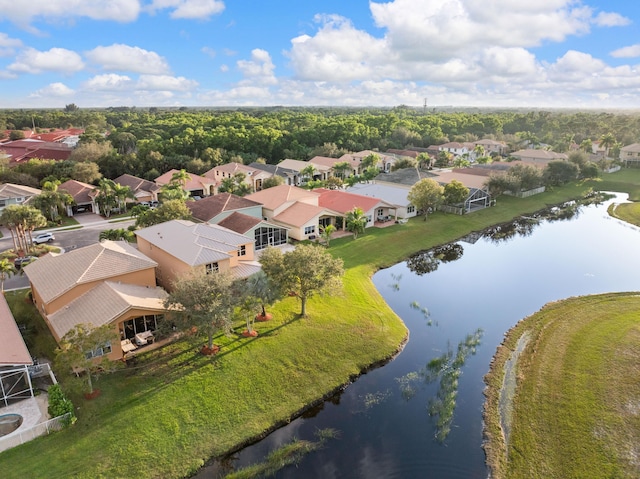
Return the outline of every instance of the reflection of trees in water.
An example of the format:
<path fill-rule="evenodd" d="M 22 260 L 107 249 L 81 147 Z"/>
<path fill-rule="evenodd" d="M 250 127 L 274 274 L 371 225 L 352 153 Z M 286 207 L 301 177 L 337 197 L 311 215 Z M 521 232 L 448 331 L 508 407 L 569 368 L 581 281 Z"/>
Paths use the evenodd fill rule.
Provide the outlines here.
<path fill-rule="evenodd" d="M 408 258 L 406 263 L 409 270 L 418 275 L 422 275 L 436 271 L 440 263 L 445 263 L 457 260 L 463 255 L 463 249 L 462 245 L 456 243 L 452 243 L 432 248 L 434 249 L 422 251 Z"/>
<path fill-rule="evenodd" d="M 493 242 L 496 243 L 507 241 L 518 236 L 527 236 L 531 235 L 536 225 L 540 224 L 538 217 L 521 217 L 509 223 L 498 225 L 487 229 L 484 236 Z"/>
<path fill-rule="evenodd" d="M 395 291 L 399 291 L 400 287 L 400 281 L 402 277 L 402 274 L 396 275 L 392 273 L 391 276 L 391 278 L 395 281 L 389 286 Z"/>
<path fill-rule="evenodd" d="M 416 372 L 411 372 L 406 375 L 396 379 L 400 389 L 402 397 L 407 401 L 416 395 L 419 382 L 423 382 L 429 384 L 439 380 L 439 386 L 435 397 L 430 399 L 428 408 L 430 416 L 434 418 L 436 427 L 435 436 L 439 442 L 444 442 L 450 432 L 458 393 L 458 379 L 462 373 L 461 369 L 464 365 L 469 354 L 474 355 L 482 337 L 483 331 L 479 329 L 472 334 L 467 335 L 465 339 L 459 343 L 455 352 L 449 347 L 447 352 L 430 360 L 424 368 Z"/>
<path fill-rule="evenodd" d="M 426 325 L 430 326 L 432 325 L 432 321 L 430 318 L 429 320 L 430 314 L 429 310 L 425 307 L 421 307 L 419 303 L 416 301 L 412 301 L 414 302 L 410 303 L 410 307 L 413 309 L 419 310 L 428 321 Z"/>

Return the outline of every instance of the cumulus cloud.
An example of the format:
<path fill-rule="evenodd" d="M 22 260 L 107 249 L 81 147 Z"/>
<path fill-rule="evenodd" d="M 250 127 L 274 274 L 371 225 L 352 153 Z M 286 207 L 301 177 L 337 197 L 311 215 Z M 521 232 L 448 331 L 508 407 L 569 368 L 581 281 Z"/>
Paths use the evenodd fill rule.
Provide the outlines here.
<path fill-rule="evenodd" d="M 213 15 L 221 13 L 225 8 L 224 2 L 219 0 L 153 0 L 147 9 L 154 14 L 158 10 L 167 9 L 171 9 L 170 17 L 176 19 L 208 19 Z"/>
<path fill-rule="evenodd" d="M 31 48 L 27 48 L 20 53 L 16 58 L 15 62 L 8 66 L 8 70 L 15 73 L 22 73 L 39 74 L 45 72 L 55 72 L 68 74 L 82 70 L 84 66 L 82 59 L 76 52 L 61 48 L 53 48 L 47 51 L 42 52 Z"/>
<path fill-rule="evenodd" d="M 169 73 L 170 70 L 166 60 L 156 53 L 139 48 L 121 44 L 114 44 L 110 46 L 100 46 L 92 50 L 85 53 L 86 57 L 90 62 L 100 65 L 102 69 L 107 70 L 133 72 L 148 74 L 162 74 Z"/>
<path fill-rule="evenodd" d="M 640 57 L 640 44 L 636 44 L 634 45 L 628 46 L 612 51 L 610 55 L 617 58 L 631 58 Z"/>
<path fill-rule="evenodd" d="M 136 89 L 143 90 L 153 90 L 184 91 L 188 91 L 192 90 L 198 86 L 198 82 L 181 77 L 175 77 L 164 75 L 141 75 L 136 85 Z"/>
<path fill-rule="evenodd" d="M 140 0 L 30 0 L 27 4 L 13 0 L 0 0 L 0 10 L 2 17 L 25 28 L 35 19 L 42 19 L 51 21 L 84 17 L 96 20 L 107 20 L 121 22 L 130 22 L 136 20 L 141 9 Z"/>
<path fill-rule="evenodd" d="M 47 86 L 32 93 L 30 97 L 34 98 L 49 97 L 67 97 L 74 94 L 74 90 L 59 82 L 55 82 L 57 83 L 52 83 Z"/>
<path fill-rule="evenodd" d="M 85 90 L 96 91 L 121 91 L 129 89 L 133 86 L 133 82 L 131 78 L 127 76 L 114 74 L 104 74 L 102 75 L 98 75 L 91 78 L 82 85 Z"/>
<path fill-rule="evenodd" d="M 604 27 L 625 26 L 631 24 L 631 20 L 617 13 L 604 12 L 600 12 L 594 19 L 594 24 Z"/>
<path fill-rule="evenodd" d="M 4 57 L 14 55 L 16 48 L 22 47 L 22 41 L 18 39 L 12 38 L 5 33 L 0 32 L 0 57 Z"/>
<path fill-rule="evenodd" d="M 261 49 L 254 49 L 251 53 L 251 60 L 239 60 L 236 64 L 245 77 L 258 82 L 268 84 L 272 84 L 278 82 L 274 74 L 275 66 L 272 61 L 270 54 L 266 51 Z"/>

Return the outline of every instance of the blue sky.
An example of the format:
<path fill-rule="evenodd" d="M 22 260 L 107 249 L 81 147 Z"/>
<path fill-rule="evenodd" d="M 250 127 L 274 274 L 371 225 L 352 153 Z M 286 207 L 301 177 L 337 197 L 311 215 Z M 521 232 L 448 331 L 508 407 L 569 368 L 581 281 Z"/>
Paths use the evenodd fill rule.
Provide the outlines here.
<path fill-rule="evenodd" d="M 62 107 L 71 102 L 81 107 L 137 106 L 371 106 L 422 105 L 426 97 L 429 106 L 640 108 L 640 2 L 628 0 L 394 0 L 385 2 L 354 0 L 29 0 L 28 9 L 20 0 L 0 0 L 0 108 Z"/>

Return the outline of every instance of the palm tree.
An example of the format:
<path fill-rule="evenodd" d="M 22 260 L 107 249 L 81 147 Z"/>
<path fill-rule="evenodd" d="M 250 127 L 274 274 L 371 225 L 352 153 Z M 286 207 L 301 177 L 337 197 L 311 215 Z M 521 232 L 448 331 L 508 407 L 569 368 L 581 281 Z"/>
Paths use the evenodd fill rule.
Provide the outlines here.
<path fill-rule="evenodd" d="M 9 278 L 17 272 L 14 266 L 11 261 L 6 258 L 0 259 L 0 287 L 3 294 L 4 290 L 4 284 L 5 280 Z"/>
<path fill-rule="evenodd" d="M 129 186 L 125 186 L 115 183 L 113 187 L 113 193 L 116 199 L 117 204 L 120 211 L 127 212 L 127 199 L 135 199 L 133 192 Z"/>
<path fill-rule="evenodd" d="M 483 145 L 479 144 L 478 144 L 474 147 L 473 151 L 475 160 L 476 159 L 485 156 L 485 149 Z"/>
<path fill-rule="evenodd" d="M 111 213 L 112 208 L 117 205 L 117 199 L 115 193 L 116 184 L 113 180 L 107 179 L 100 179 L 98 187 L 98 192 L 95 200 L 104 216 L 109 217 Z"/>
<path fill-rule="evenodd" d="M 615 137 L 610 131 L 609 133 L 603 134 L 600 139 L 600 145 L 605 148 L 605 156 L 609 158 L 609 150 L 616 145 L 617 142 Z"/>
<path fill-rule="evenodd" d="M 587 138 L 582 141 L 580 145 L 580 149 L 586 153 L 592 154 L 593 152 L 593 144 L 591 138 Z"/>
<path fill-rule="evenodd" d="M 346 224 L 347 230 L 353 233 L 355 239 L 357 239 L 358 234 L 364 233 L 365 228 L 368 221 L 367 217 L 364 215 L 364 211 L 360 207 L 355 207 L 347 213 Z"/>
<path fill-rule="evenodd" d="M 338 177 L 344 180 L 346 175 L 347 171 L 351 170 L 351 166 L 348 162 L 344 161 L 342 162 L 336 162 L 333 166 L 334 174 Z"/>
<path fill-rule="evenodd" d="M 302 177 L 305 181 L 306 182 L 313 180 L 313 177 L 316 171 L 316 169 L 314 165 L 313 164 L 309 164 L 309 165 L 303 168 L 300 172 L 300 173 Z"/>
<path fill-rule="evenodd" d="M 183 189 L 187 182 L 191 179 L 191 175 L 184 169 L 181 169 L 181 170 L 174 172 L 170 180 L 170 183 L 179 184 L 182 188 L 183 186 Z"/>
<path fill-rule="evenodd" d="M 331 236 L 336 230 L 335 226 L 331 224 L 329 224 L 322 229 L 320 234 L 321 238 L 325 241 L 326 246 L 329 247 Z"/>
<path fill-rule="evenodd" d="M 35 207 L 41 210 L 42 214 L 51 221 L 55 221 L 60 215 L 62 210 L 67 206 L 73 204 L 73 197 L 65 191 L 57 189 L 61 181 L 58 180 L 44 182 L 41 194 L 35 197 L 33 201 Z"/>

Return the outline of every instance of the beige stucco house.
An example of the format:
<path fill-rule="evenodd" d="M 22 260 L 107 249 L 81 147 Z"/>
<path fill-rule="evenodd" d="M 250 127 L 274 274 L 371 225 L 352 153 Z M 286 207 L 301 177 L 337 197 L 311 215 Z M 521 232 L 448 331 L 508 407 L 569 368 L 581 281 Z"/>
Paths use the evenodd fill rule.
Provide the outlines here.
<path fill-rule="evenodd" d="M 48 254 L 24 267 L 24 271 L 30 282 L 34 303 L 57 341 L 78 324 L 88 323 L 96 327 L 111 323 L 123 342 L 115 344 L 107 344 L 98 351 L 93 351 L 94 356 L 108 355 L 110 359 L 121 359 L 126 352 L 122 348 L 139 334 L 151 335 L 163 319 L 165 310 L 163 303 L 167 292 L 156 287 L 155 270 L 157 263 L 140 252 L 130 244 L 120 241 L 106 241 L 70 251 L 64 254 Z"/>
<path fill-rule="evenodd" d="M 194 271 L 209 274 L 221 271 L 227 271 L 239 278 L 249 277 L 260 269 L 260 265 L 255 259 L 254 240 L 218 225 L 197 223 L 185 220 L 173 220 L 136 231 L 139 250 L 157 263 L 157 282 L 168 290 L 171 290 L 172 284 L 180 277 Z"/>

